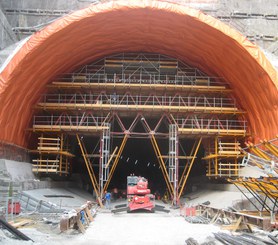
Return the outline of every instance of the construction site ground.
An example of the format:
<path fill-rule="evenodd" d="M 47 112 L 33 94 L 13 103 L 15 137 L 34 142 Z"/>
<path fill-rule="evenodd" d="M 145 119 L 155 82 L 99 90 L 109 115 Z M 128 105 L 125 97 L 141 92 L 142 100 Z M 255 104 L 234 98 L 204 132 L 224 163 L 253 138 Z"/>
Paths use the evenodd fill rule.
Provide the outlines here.
<path fill-rule="evenodd" d="M 29 212 L 23 213 L 16 217 L 14 215 L 14 221 L 18 222 L 22 220 L 31 220 L 28 224 L 20 228 L 20 231 L 29 237 L 37 244 L 91 244 L 98 245 L 119 244 L 124 245 L 135 244 L 185 244 L 185 240 L 189 238 L 193 238 L 200 244 L 210 241 L 215 236 L 212 234 L 222 231 L 219 226 L 211 224 L 191 224 L 185 221 L 184 217 L 180 216 L 180 209 L 172 209 L 169 205 L 157 200 L 157 204 L 166 206 L 170 211 L 170 213 L 157 212 L 155 213 L 146 213 L 142 212 L 134 213 L 128 213 L 124 212 L 113 214 L 108 210 L 99 208 L 93 222 L 86 228 L 86 232 L 83 234 L 74 229 L 70 229 L 65 232 L 60 232 L 59 223 L 62 214 Z M 239 200 L 243 198 L 239 192 L 210 190 L 202 190 L 193 193 L 187 196 L 185 205 L 190 205 L 204 202 L 209 200 L 212 204 L 224 207 L 231 206 L 235 200 Z M 34 244 L 30 241 L 27 242 L 13 239 L 6 231 L 0 229 L 0 244 Z M 112 203 L 112 207 L 127 202 L 124 200 L 119 200 Z M 78 197 L 75 189 L 74 199 L 77 199 L 72 203 L 78 203 L 78 198 L 82 201 L 84 197 Z M 63 189 L 56 189 L 47 192 L 62 193 Z M 72 192 L 66 190 L 67 195 Z M 216 241 L 215 244 L 222 244 Z M 38 193 L 43 190 L 37 190 Z"/>

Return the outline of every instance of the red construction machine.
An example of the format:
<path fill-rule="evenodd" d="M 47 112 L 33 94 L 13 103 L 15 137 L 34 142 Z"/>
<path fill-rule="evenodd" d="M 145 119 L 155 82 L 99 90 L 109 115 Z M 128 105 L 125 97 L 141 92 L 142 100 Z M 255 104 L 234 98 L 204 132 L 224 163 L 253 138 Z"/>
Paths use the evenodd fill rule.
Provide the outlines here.
<path fill-rule="evenodd" d="M 127 212 L 130 212 L 136 210 L 148 210 L 152 212 L 155 210 L 154 195 L 150 194 L 150 189 L 148 189 L 148 182 L 146 178 L 138 176 L 128 176 L 127 179 L 127 197 L 128 203 L 127 208 Z"/>

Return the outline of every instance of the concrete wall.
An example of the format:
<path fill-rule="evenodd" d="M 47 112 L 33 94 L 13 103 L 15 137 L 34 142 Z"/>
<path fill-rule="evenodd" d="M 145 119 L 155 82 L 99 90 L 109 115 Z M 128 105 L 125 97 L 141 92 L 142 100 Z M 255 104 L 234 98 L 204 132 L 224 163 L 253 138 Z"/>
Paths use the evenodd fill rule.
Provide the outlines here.
<path fill-rule="evenodd" d="M 13 44 L 18 41 L 18 40 L 15 34 L 12 29 L 12 28 L 3 11 L 0 4 L 0 50 Z"/>
<path fill-rule="evenodd" d="M 30 180 L 34 180 L 35 178 L 34 174 L 32 172 L 32 165 L 29 163 L 20 162 L 9 160 L 0 159 L 0 168 L 1 170 L 5 170 L 11 181 L 17 182 L 21 182 Z"/>
<path fill-rule="evenodd" d="M 12 188 L 12 195 L 14 199 L 17 199 L 19 194 L 22 190 L 27 190 L 39 188 L 46 188 L 50 187 L 50 181 L 41 181 L 37 180 L 32 171 L 32 165 L 29 163 L 10 160 L 0 159 L 0 207 L 5 204 L 9 195 L 9 190 L 10 192 Z"/>

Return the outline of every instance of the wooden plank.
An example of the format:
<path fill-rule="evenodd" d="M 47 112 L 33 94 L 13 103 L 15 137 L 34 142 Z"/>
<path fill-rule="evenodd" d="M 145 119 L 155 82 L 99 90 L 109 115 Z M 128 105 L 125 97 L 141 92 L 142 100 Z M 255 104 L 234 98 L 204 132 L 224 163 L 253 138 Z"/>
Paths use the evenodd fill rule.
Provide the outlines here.
<path fill-rule="evenodd" d="M 59 147 L 60 146 L 60 142 L 53 143 L 49 142 L 38 142 L 38 145 L 41 146 L 54 146 L 52 145 Z"/>
<path fill-rule="evenodd" d="M 69 157 L 74 157 L 75 155 L 69 152 L 63 151 L 49 151 L 33 150 L 29 150 L 30 153 L 36 153 L 43 154 L 56 155 L 58 154 Z"/>
<path fill-rule="evenodd" d="M 44 164 L 32 164 L 32 167 L 35 168 L 57 168 L 60 166 L 58 164 L 54 165 L 55 164 L 48 164 L 50 165 Z"/>
<path fill-rule="evenodd" d="M 218 152 L 221 156 L 223 154 L 230 155 L 238 155 L 242 153 L 239 151 L 222 151 L 222 150 Z"/>
<path fill-rule="evenodd" d="M 222 171 L 235 171 L 240 169 L 237 168 L 220 168 L 217 170 Z"/>
<path fill-rule="evenodd" d="M 22 227 L 33 222 L 34 221 L 30 220 L 26 219 L 27 220 L 23 220 L 15 223 L 13 222 L 9 222 L 13 227 L 18 228 Z"/>
<path fill-rule="evenodd" d="M 40 137 L 37 139 L 42 140 L 56 141 L 60 141 L 60 138 L 50 138 Z"/>
<path fill-rule="evenodd" d="M 29 240 L 34 241 L 28 237 L 20 231 L 19 230 L 15 228 L 6 221 L 5 222 L 4 218 L 0 217 L 0 223 L 1 227 L 3 227 L 11 233 L 17 238 L 20 240 L 23 240 L 27 241 Z"/>
<path fill-rule="evenodd" d="M 91 212 L 87 206 L 85 209 L 86 214 L 88 217 L 91 223 L 93 220 L 93 216 L 92 218 Z"/>
<path fill-rule="evenodd" d="M 221 163 L 219 163 L 219 166 L 236 166 L 241 167 L 240 163 L 236 164 L 232 164 L 228 163 L 227 164 Z"/>
<path fill-rule="evenodd" d="M 85 229 L 81 221 L 80 220 L 80 215 L 78 215 L 77 218 L 76 222 L 77 224 L 78 229 L 82 232 L 81 233 L 85 234 L 83 233 L 85 233 Z"/>
<path fill-rule="evenodd" d="M 228 150 L 239 151 L 239 148 L 236 146 L 224 146 L 220 145 L 219 148 L 219 149 L 224 151 Z"/>
<path fill-rule="evenodd" d="M 240 175 L 236 174 L 217 174 L 219 175 L 212 174 L 208 175 L 208 174 L 205 176 L 212 177 L 237 177 Z"/>
<path fill-rule="evenodd" d="M 177 66 L 173 66 L 167 65 L 169 66 L 165 65 L 160 65 L 159 68 L 162 69 L 177 69 Z"/>
<path fill-rule="evenodd" d="M 59 163 L 59 160 L 54 159 L 56 160 L 46 159 L 34 159 L 31 161 L 36 162 L 54 162 Z"/>
<path fill-rule="evenodd" d="M 53 169 L 39 168 L 32 168 L 32 171 L 35 172 L 39 172 L 50 173 L 54 173 L 58 172 L 58 169 Z"/>
<path fill-rule="evenodd" d="M 236 142 L 237 143 L 222 142 L 221 142 L 218 144 L 222 146 L 223 145 L 227 145 L 240 146 L 240 143 Z"/>
<path fill-rule="evenodd" d="M 37 147 L 37 150 L 42 151 L 58 151 L 61 149 L 58 147 Z"/>

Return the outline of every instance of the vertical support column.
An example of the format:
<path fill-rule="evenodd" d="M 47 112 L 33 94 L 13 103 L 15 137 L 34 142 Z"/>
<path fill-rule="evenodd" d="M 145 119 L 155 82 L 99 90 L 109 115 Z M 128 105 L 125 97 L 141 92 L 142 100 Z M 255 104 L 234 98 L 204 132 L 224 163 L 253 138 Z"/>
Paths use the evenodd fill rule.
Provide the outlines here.
<path fill-rule="evenodd" d="M 106 128 L 104 129 L 101 136 L 100 145 L 100 160 L 99 165 L 100 163 L 99 172 L 99 188 L 100 188 L 99 192 L 102 199 L 103 191 L 103 190 L 105 182 L 107 182 L 109 174 L 109 166 L 106 167 L 107 164 L 109 160 L 110 154 L 110 125 L 109 123 L 105 123 L 104 126 L 108 128 Z"/>
<path fill-rule="evenodd" d="M 59 154 L 59 174 L 61 177 L 62 173 L 63 157 L 63 155 L 61 154 Z M 65 135 L 61 134 L 60 147 L 59 151 L 62 152 L 64 147 L 64 136 Z"/>
<path fill-rule="evenodd" d="M 215 137 L 214 146 L 215 156 L 216 156 L 214 160 L 215 160 L 214 164 L 215 172 L 215 176 L 218 176 L 218 137 Z"/>
<path fill-rule="evenodd" d="M 208 162 L 208 167 L 207 174 L 210 180 L 210 178 L 212 173 L 211 168 L 212 168 L 211 159 L 209 159 Z M 211 153 L 211 147 L 209 142 L 208 147 L 208 155 L 212 154 Z"/>
<path fill-rule="evenodd" d="M 178 170 L 179 166 L 178 153 L 178 139 L 177 130 L 178 128 L 176 124 L 172 124 L 170 125 L 169 126 L 169 167 L 168 172 L 169 170 L 169 176 L 170 182 L 173 186 L 173 191 L 174 189 L 173 196 L 173 204 L 176 206 L 178 203 Z"/>

